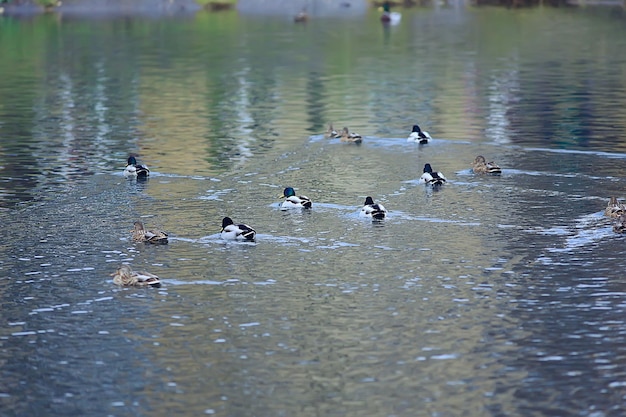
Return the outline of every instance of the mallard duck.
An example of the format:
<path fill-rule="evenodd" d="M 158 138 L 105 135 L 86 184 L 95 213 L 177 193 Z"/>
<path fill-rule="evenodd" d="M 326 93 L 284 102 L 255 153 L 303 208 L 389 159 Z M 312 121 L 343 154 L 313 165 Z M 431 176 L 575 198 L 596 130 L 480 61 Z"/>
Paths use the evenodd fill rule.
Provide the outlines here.
<path fill-rule="evenodd" d="M 235 224 L 230 217 L 224 217 L 222 223 L 221 238 L 229 240 L 239 240 L 254 241 L 256 233 L 254 229 L 249 226 L 245 224 Z"/>
<path fill-rule="evenodd" d="M 625 214 L 626 214 L 626 206 L 618 201 L 617 197 L 611 196 L 607 206 L 605 210 L 605 215 L 611 218 L 617 218 Z"/>
<path fill-rule="evenodd" d="M 133 271 L 129 265 L 121 265 L 112 275 L 114 284 L 121 286 L 130 287 L 132 286 L 137 287 L 145 287 L 149 286 L 159 288 L 161 285 L 159 277 L 153 274 L 143 271 Z"/>
<path fill-rule="evenodd" d="M 312 201 L 308 197 L 303 195 L 299 196 L 296 196 L 295 191 L 292 187 L 285 188 L 282 196 L 280 197 L 285 197 L 285 201 L 280 205 L 281 209 L 300 208 L 312 208 Z"/>
<path fill-rule="evenodd" d="M 334 128 L 332 123 L 330 123 L 328 128 L 324 135 L 326 138 L 330 138 L 330 139 L 339 137 L 341 136 Z"/>
<path fill-rule="evenodd" d="M 407 139 L 407 142 L 414 142 L 420 144 L 426 144 L 430 141 L 432 140 L 432 139 L 428 132 L 422 131 L 418 125 L 413 125 L 412 130 L 410 134 Z"/>
<path fill-rule="evenodd" d="M 367 196 L 363 206 L 360 211 L 359 215 L 363 217 L 369 217 L 373 219 L 380 220 L 384 219 L 386 217 L 387 211 L 383 205 L 378 203 L 374 203 L 374 202 L 371 196 Z"/>
<path fill-rule="evenodd" d="M 614 222 L 613 227 L 614 232 L 619 233 L 626 233 L 626 214 L 623 214 L 616 218 Z"/>
<path fill-rule="evenodd" d="M 134 221 L 134 230 L 131 230 L 133 240 L 136 242 L 141 242 L 157 244 L 168 244 L 168 235 L 164 232 L 157 230 L 145 230 L 143 223 L 139 221 Z"/>
<path fill-rule="evenodd" d="M 422 176 L 420 178 L 420 182 L 434 186 L 440 186 L 444 184 L 447 180 L 443 174 L 439 172 L 433 171 L 431 166 L 428 162 L 424 167 Z"/>
<path fill-rule="evenodd" d="M 501 174 L 501 169 L 496 163 L 492 161 L 487 163 L 485 159 L 482 155 L 478 155 L 475 159 L 472 166 L 473 173 L 478 174 L 495 174 L 493 175 Z"/>
<path fill-rule="evenodd" d="M 145 165 L 138 164 L 136 158 L 131 155 L 127 161 L 127 165 L 124 171 L 124 176 L 129 177 L 145 178 L 149 176 L 150 172 L 147 166 Z"/>
<path fill-rule="evenodd" d="M 386 1 L 383 4 L 383 13 L 380 18 L 381 22 L 388 24 L 394 25 L 400 22 L 401 18 L 401 14 L 397 12 L 391 12 L 390 9 L 391 6 L 390 2 Z"/>
<path fill-rule="evenodd" d="M 342 131 L 341 137 L 341 141 L 344 142 L 354 143 L 359 144 L 362 142 L 362 137 L 360 134 L 353 132 L 349 132 L 349 129 L 345 126 Z"/>
<path fill-rule="evenodd" d="M 299 23 L 304 23 L 308 21 L 309 17 L 306 11 L 306 6 L 305 8 L 294 16 L 294 22 Z"/>

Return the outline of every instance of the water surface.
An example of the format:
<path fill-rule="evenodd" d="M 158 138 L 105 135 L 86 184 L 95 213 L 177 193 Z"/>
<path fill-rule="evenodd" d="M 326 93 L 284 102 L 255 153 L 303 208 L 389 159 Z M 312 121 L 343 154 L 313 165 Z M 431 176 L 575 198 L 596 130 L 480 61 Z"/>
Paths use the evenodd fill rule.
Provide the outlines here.
<path fill-rule="evenodd" d="M 622 12 L 610 10 L 546 9 L 514 10 L 456 7 L 404 9 L 400 26 L 381 27 L 377 14 L 324 16 L 296 26 L 290 16 L 230 12 L 169 19 L 95 19 L 41 16 L 28 20 L 0 19 L 0 216 L 5 225 L 0 252 L 0 415 L 11 415 L 432 416 L 617 416 L 625 413 L 626 371 L 622 239 L 601 214 L 611 194 L 623 198 L 626 121 L 619 111 L 626 101 L 625 68 L 626 31 Z M 122 262 L 161 276 L 161 289 L 118 289 L 109 276 Z M 255 244 L 225 243 L 218 236 L 222 216 L 252 225 L 259 234 Z M 129 232 L 135 219 L 170 233 L 170 244 L 158 247 L 132 243 Z M 287 185 L 315 201 L 312 211 L 279 211 L 279 195 Z M 390 210 L 387 220 L 373 223 L 358 217 L 359 208 L 368 194 Z M 322 137 L 329 122 L 364 134 L 361 147 Z M 130 152 L 153 170 L 148 182 L 128 180 L 121 173 Z M 504 167 L 500 177 L 479 177 L 470 172 L 470 162 L 480 153 Z M 417 183 L 426 162 L 443 172 L 450 181 L 438 191 Z M 405 140 L 414 122 L 432 134 L 434 142 L 420 147 Z"/>

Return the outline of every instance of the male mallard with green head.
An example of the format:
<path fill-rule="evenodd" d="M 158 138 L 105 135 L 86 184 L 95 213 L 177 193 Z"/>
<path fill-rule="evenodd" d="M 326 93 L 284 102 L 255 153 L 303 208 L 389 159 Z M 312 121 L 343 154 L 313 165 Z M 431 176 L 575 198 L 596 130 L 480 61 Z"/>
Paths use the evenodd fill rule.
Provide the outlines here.
<path fill-rule="evenodd" d="M 374 203 L 372 196 L 367 196 L 363 206 L 358 214 L 362 217 L 366 217 L 371 218 L 375 220 L 381 220 L 385 218 L 387 214 L 387 211 L 383 205 L 379 203 Z"/>
<path fill-rule="evenodd" d="M 388 0 L 383 3 L 383 13 L 380 18 L 381 22 L 384 24 L 389 24 L 394 25 L 400 22 L 401 18 L 401 14 L 398 12 L 391 12 L 390 10 L 391 4 Z"/>
<path fill-rule="evenodd" d="M 128 177 L 145 178 L 149 176 L 150 172 L 147 166 L 138 163 L 135 157 L 131 155 L 127 160 L 127 165 L 124 171 L 124 176 Z"/>
<path fill-rule="evenodd" d="M 424 165 L 423 173 L 420 178 L 419 182 L 421 183 L 430 185 L 434 187 L 438 187 L 444 184 L 447 180 L 444 175 L 440 172 L 434 171 L 429 163 Z"/>
<path fill-rule="evenodd" d="M 234 224 L 233 220 L 229 217 L 224 217 L 222 221 L 221 237 L 226 240 L 241 240 L 255 242 L 256 231 L 249 226 L 245 224 Z"/>
<path fill-rule="evenodd" d="M 416 124 L 412 126 L 412 131 L 408 137 L 406 142 L 412 142 L 417 143 L 422 145 L 426 144 L 432 140 L 432 139 L 428 132 L 424 131 Z"/>
<path fill-rule="evenodd" d="M 297 196 L 294 189 L 290 187 L 285 188 L 281 197 L 285 197 L 284 201 L 280 207 L 284 210 L 292 208 L 312 208 L 312 202 L 310 198 L 303 195 Z"/>

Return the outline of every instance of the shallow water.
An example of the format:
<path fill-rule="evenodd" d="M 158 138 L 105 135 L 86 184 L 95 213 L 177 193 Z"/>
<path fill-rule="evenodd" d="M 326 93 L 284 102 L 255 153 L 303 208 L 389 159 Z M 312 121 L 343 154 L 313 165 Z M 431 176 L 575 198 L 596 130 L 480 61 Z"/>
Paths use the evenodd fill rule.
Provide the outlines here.
<path fill-rule="evenodd" d="M 307 25 L 294 25 L 289 16 L 229 12 L 182 19 L 57 19 L 47 15 L 28 20 L 0 19 L 0 146 L 1 220 L 6 224 L 0 251 L 0 415 L 198 415 L 575 416 L 619 416 L 625 412 L 626 372 L 622 239 L 602 214 L 611 194 L 623 198 L 626 124 L 619 115 L 626 96 L 623 53 L 626 40 L 622 11 L 559 9 L 505 10 L 455 7 L 405 9 L 399 27 L 381 28 L 376 11 L 358 16 L 313 18 Z M 123 262 L 161 276 L 161 289 L 116 289 L 109 275 Z M 258 230 L 256 243 L 223 242 L 219 236 L 221 218 L 227 215 Z M 171 234 L 168 246 L 148 246 L 131 242 L 129 230 L 137 219 Z M 313 210 L 280 211 L 278 197 L 286 185 L 313 199 Z M 360 147 L 322 137 L 328 122 L 354 129 L 366 137 Z M 128 153 L 136 153 L 153 171 L 148 181 L 127 180 L 121 173 Z M 388 207 L 389 217 L 376 223 L 357 216 L 367 195 Z M 425 162 L 446 174 L 449 182 L 436 191 L 417 183 Z M 478 153 L 504 167 L 501 176 L 475 176 L 468 168 Z M 434 142 L 420 147 L 405 140 L 414 122 L 432 134 Z"/>

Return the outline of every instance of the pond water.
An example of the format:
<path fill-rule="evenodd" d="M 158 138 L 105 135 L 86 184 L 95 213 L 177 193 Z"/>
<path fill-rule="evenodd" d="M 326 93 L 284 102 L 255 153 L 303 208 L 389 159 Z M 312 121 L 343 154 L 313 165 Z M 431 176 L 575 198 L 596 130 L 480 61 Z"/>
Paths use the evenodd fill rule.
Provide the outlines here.
<path fill-rule="evenodd" d="M 626 138 L 626 27 L 622 10 L 537 8 L 520 10 L 433 7 L 404 10 L 399 26 L 381 27 L 378 11 L 314 18 L 304 25 L 294 24 L 291 15 L 229 12 L 170 18 L 75 18 L 51 15 L 0 19 L 0 216 L 4 224 L 0 255 L 0 410 L 2 416 L 78 415 L 369 416 L 620 416 L 626 413 L 626 298 L 624 237 L 614 233 L 603 212 L 610 196 L 625 197 Z M 109 276 L 122 262 L 161 276 L 161 289 L 119 289 Z M 258 233 L 256 243 L 226 243 L 218 237 L 223 216 L 251 225 Z M 151 246 L 133 243 L 129 232 L 136 220 L 170 233 L 169 245 Z M 289 185 L 315 202 L 309 211 L 279 211 L 280 193 Z M 322 137 L 329 122 L 361 132 L 365 140 L 358 146 Z M 359 218 L 358 210 L 368 194 L 389 209 L 388 219 L 376 223 Z M 121 173 L 131 152 L 152 169 L 148 181 L 127 180 Z M 501 177 L 472 175 L 469 165 L 479 153 L 503 167 Z M 430 190 L 417 182 L 427 162 L 450 180 L 440 190 Z M 435 138 L 423 147 L 405 141 L 415 122 Z"/>

